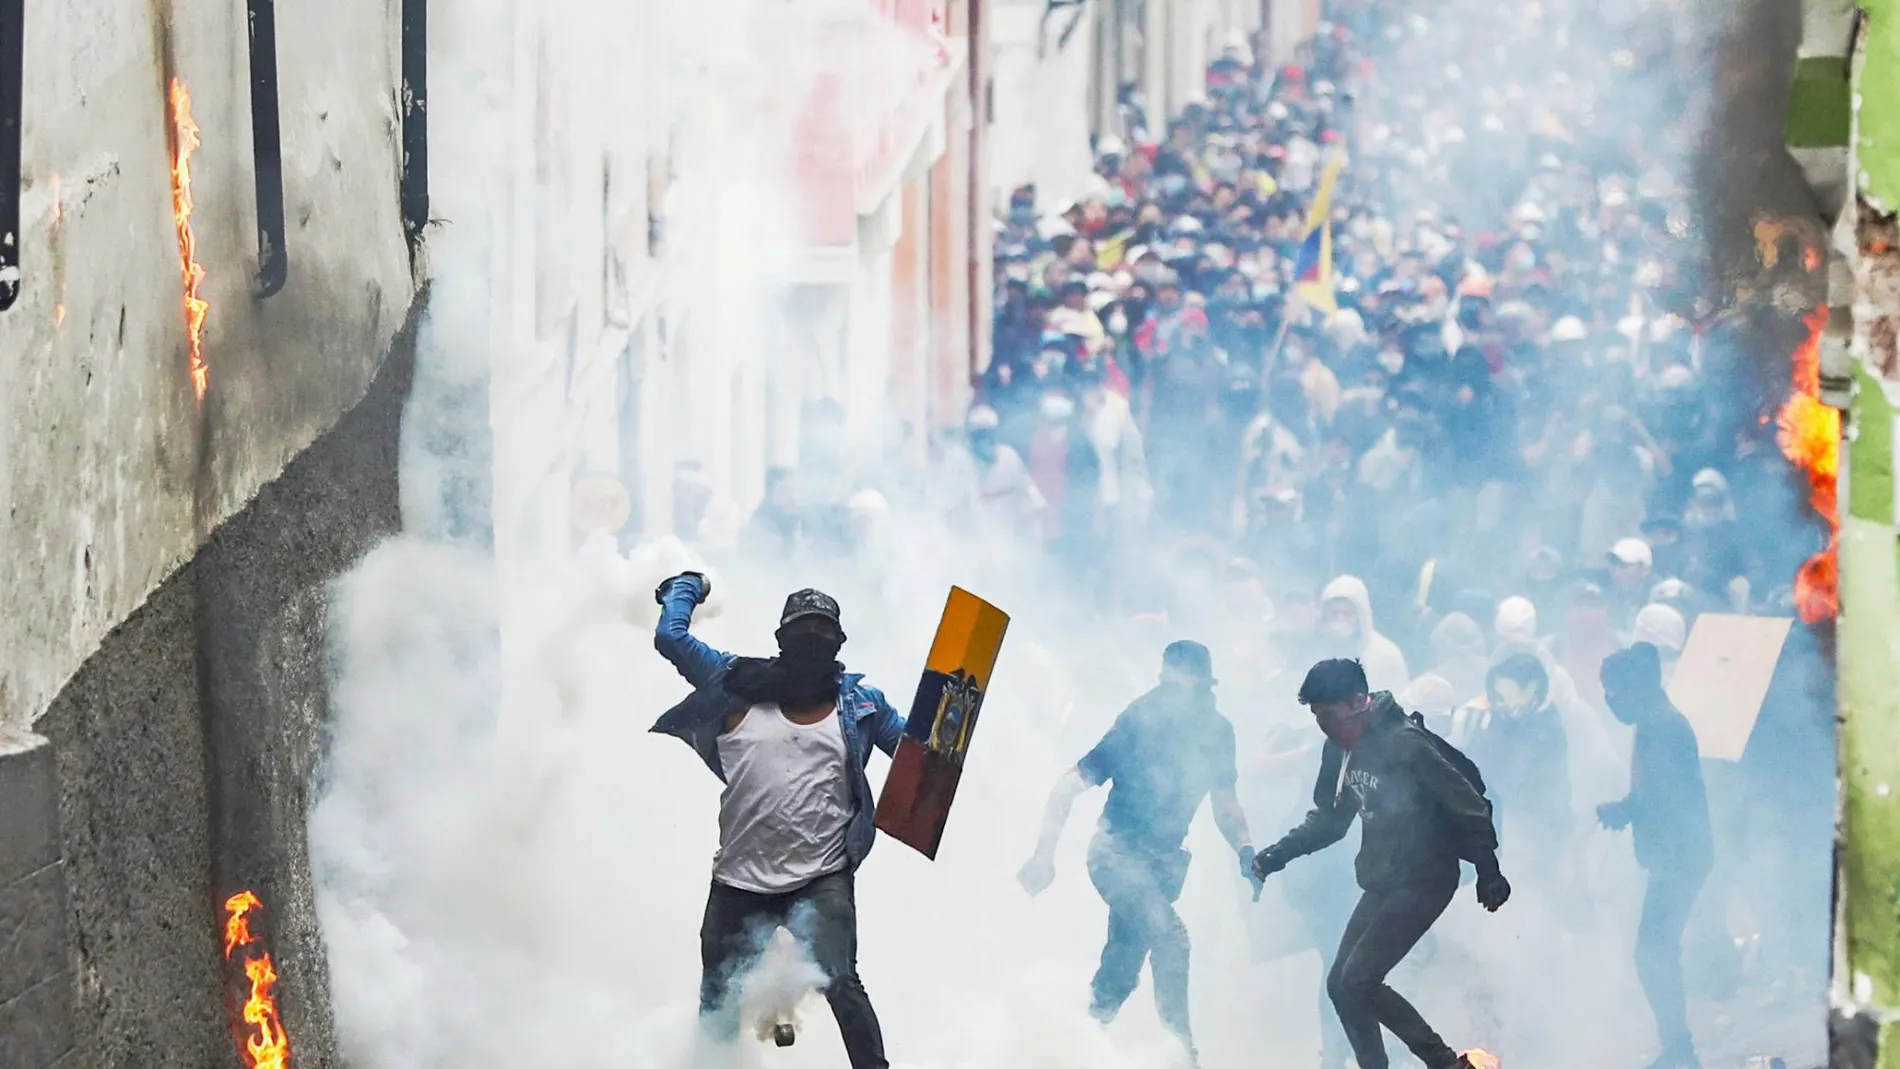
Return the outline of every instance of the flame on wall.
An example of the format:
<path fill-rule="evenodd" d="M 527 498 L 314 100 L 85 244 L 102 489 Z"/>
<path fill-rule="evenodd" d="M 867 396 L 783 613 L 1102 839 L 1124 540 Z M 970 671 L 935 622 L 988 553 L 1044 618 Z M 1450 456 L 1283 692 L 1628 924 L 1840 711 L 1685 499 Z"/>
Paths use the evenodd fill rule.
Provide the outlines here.
<path fill-rule="evenodd" d="M 202 402 L 208 387 L 208 368 L 203 357 L 202 334 L 210 304 L 198 295 L 206 273 L 196 258 L 196 245 L 191 222 L 194 208 L 191 186 L 190 156 L 201 145 L 200 130 L 191 114 L 191 96 L 183 81 L 175 77 L 170 82 L 170 106 L 173 138 L 172 179 L 174 218 L 180 248 L 184 295 L 183 299 L 189 343 L 189 370 L 196 398 Z"/>
<path fill-rule="evenodd" d="M 1838 554 L 1839 528 L 1837 492 L 1840 453 L 1841 413 L 1819 401 L 1820 353 L 1822 338 L 1828 319 L 1828 308 L 1820 307 L 1805 318 L 1809 333 L 1791 356 L 1791 394 L 1777 414 L 1777 444 L 1785 456 L 1803 472 L 1809 483 L 1809 504 L 1830 528 L 1828 547 L 1802 563 L 1794 583 L 1796 609 L 1803 622 L 1813 625 L 1833 618 L 1839 611 Z"/>
<path fill-rule="evenodd" d="M 278 979 L 271 956 L 250 928 L 251 913 L 262 908 L 261 900 L 250 889 L 233 894 L 225 903 L 224 955 L 227 961 L 236 960 L 239 951 L 252 948 L 241 957 L 248 994 L 240 1009 L 240 1016 L 248 1031 L 242 1038 L 241 1052 L 249 1069 L 288 1069 L 291 1063 L 288 1038 L 279 1018 L 272 989 Z"/>

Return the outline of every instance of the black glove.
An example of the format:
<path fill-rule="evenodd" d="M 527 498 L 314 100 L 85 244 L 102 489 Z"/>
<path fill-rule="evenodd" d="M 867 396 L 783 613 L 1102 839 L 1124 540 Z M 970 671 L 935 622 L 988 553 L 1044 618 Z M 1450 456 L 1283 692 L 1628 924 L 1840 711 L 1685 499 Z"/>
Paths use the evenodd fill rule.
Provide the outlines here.
<path fill-rule="evenodd" d="M 701 573 L 693 572 L 685 572 L 661 582 L 655 591 L 655 602 L 664 606 L 666 594 L 674 584 L 688 579 L 696 580 L 695 591 L 695 605 L 703 604 L 710 594 L 711 586 L 709 579 Z"/>
<path fill-rule="evenodd" d="M 1511 893 L 1511 886 L 1504 876 L 1498 871 L 1494 869 L 1479 875 L 1476 885 L 1476 896 L 1481 905 L 1488 911 L 1495 912 L 1508 901 Z"/>
<path fill-rule="evenodd" d="M 1269 849 L 1256 854 L 1252 861 L 1251 870 L 1254 877 L 1262 882 L 1267 877 L 1284 869 L 1288 861 L 1279 855 L 1271 848 Z"/>

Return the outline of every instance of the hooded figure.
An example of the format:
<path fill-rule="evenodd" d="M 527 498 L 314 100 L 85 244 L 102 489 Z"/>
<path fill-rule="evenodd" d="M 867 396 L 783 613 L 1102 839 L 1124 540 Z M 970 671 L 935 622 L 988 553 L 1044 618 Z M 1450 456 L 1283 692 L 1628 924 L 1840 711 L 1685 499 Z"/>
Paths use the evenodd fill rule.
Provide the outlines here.
<path fill-rule="evenodd" d="M 1484 692 L 1486 673 L 1490 666 L 1483 632 L 1471 617 L 1461 612 L 1448 615 L 1434 628 L 1430 640 L 1434 664 L 1430 671 L 1452 684 L 1454 704 L 1462 704 L 1481 697 Z"/>
<path fill-rule="evenodd" d="M 1558 878 L 1571 824 L 1571 795 L 1568 746 L 1562 715 L 1552 700 L 1551 679 L 1541 658 L 1529 649 L 1510 653 L 1490 668 L 1483 682 L 1484 695 L 1459 711 L 1459 742 L 1484 773 L 1498 812 L 1503 850 L 1538 881 L 1548 885 Z"/>
<path fill-rule="evenodd" d="M 1562 717 L 1568 756 L 1568 778 L 1580 797 L 1595 797 L 1618 788 L 1628 758 L 1606 716 L 1582 694 L 1572 674 L 1554 655 L 1548 642 L 1539 636 L 1539 618 L 1535 607 L 1528 599 L 1514 596 L 1501 601 L 1493 625 L 1500 642 L 1491 660 L 1494 665 L 1520 652 L 1535 653 L 1548 677 L 1550 702 Z"/>
<path fill-rule="evenodd" d="M 1361 660 L 1373 691 L 1402 691 L 1411 678 L 1403 653 L 1394 642 L 1376 630 L 1368 589 L 1358 576 L 1340 575 L 1322 590 L 1320 623 L 1323 644 L 1332 647 L 1335 655 Z"/>

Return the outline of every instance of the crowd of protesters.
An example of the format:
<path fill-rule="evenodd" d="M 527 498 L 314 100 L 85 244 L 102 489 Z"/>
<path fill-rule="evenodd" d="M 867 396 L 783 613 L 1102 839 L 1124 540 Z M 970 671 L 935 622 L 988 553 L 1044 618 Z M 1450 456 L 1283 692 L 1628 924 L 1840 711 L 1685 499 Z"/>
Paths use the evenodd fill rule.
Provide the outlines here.
<path fill-rule="evenodd" d="M 1648 642 L 1670 674 L 1700 613 L 1791 614 L 1789 580 L 1818 537 L 1797 522 L 1759 371 L 1765 346 L 1784 363 L 1804 306 L 1781 291 L 1718 295 L 1702 256 L 1691 162 L 1699 133 L 1699 45 L 1665 4 L 1436 5 L 1406 9 L 1372 0 L 1333 6 L 1317 37 L 1274 66 L 1264 40 L 1231 43 L 1207 72 L 1205 100 L 1165 120 L 1124 97 L 1125 131 L 1098 139 L 1094 188 L 1072 203 L 1042 204 L 1033 188 L 1016 189 L 997 222 L 995 351 L 966 426 L 976 508 L 998 529 L 1035 547 L 1091 608 L 1169 620 L 1257 683 L 1342 655 L 1480 760 L 1499 797 L 1506 845 L 1529 859 L 1528 884 L 1589 894 L 1574 849 L 1595 823 L 1593 809 L 1628 787 L 1630 737 L 1607 712 L 1598 670 L 1615 650 Z M 1776 834 L 1824 841 L 1831 787 L 1825 719 L 1801 692 L 1771 699 L 1742 774 L 1710 773 L 1717 823 L 1731 875 Z M 1744 969 L 1725 924 L 1727 891 L 1709 896 L 1691 985 L 1731 996 Z M 1761 972 L 1817 965 L 1825 947 L 1781 925 Z M 1814 269 L 1799 245 L 1767 237 L 1757 266 L 1771 279 Z M 1286 689 L 1240 683 L 1223 703 L 1291 701 Z M 1329 260 L 1315 262 L 1317 224 L 1328 224 Z M 1763 791 L 1746 842 L 1749 785 Z"/>
<path fill-rule="evenodd" d="M 1098 138 L 1094 187 L 1073 202 L 1049 204 L 1025 186 L 997 212 L 993 354 L 961 435 L 941 445 L 936 471 L 865 478 L 839 450 L 842 411 L 815 412 L 796 472 L 772 472 L 763 506 L 728 534 L 754 558 L 814 551 L 851 565 L 856 589 L 891 598 L 906 571 L 887 531 L 892 510 L 948 509 L 951 526 L 1022 551 L 1042 582 L 1093 620 L 1127 621 L 1206 641 L 1223 672 L 1222 704 L 1241 730 L 1242 802 L 1268 824 L 1289 808 L 1287 762 L 1306 750 L 1289 682 L 1322 658 L 1357 658 L 1370 680 L 1478 760 L 1499 807 L 1503 852 L 1527 898 L 1574 935 L 1599 922 L 1586 846 L 1601 805 L 1629 792 L 1632 736 L 1606 704 L 1599 669 L 1620 648 L 1655 646 L 1666 681 L 1702 613 L 1792 615 L 1790 577 L 1825 536 L 1805 524 L 1771 418 L 1798 337 L 1814 270 L 1808 236 L 1762 234 L 1756 284 L 1738 287 L 1707 265 L 1693 165 L 1711 75 L 1685 6 L 1630 0 L 1506 5 L 1334 0 L 1317 35 L 1276 65 L 1266 39 L 1232 41 L 1207 71 L 1205 99 L 1173 117 L 1146 114 L 1138 93 L 1123 93 L 1121 131 Z M 1729 999 L 1746 983 L 1822 989 L 1832 754 L 1814 635 L 1797 628 L 1790 661 L 1816 670 L 1779 674 L 1743 758 L 1708 770 L 1716 876 L 1688 936 L 1691 992 Z M 1326 947 L 1328 884 L 1351 874 L 1316 870 L 1303 877 L 1316 946 Z M 1734 879 L 1751 864 L 1774 866 L 1774 880 Z"/>

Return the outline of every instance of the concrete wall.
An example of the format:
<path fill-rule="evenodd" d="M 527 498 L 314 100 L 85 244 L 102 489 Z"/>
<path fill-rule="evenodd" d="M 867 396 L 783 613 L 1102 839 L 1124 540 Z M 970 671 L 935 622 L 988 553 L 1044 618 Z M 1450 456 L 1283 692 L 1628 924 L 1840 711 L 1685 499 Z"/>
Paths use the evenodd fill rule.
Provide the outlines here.
<path fill-rule="evenodd" d="M 172 0 L 168 4 L 29 4 L 24 99 L 23 296 L 0 320 L 0 351 L 8 355 L 7 385 L 0 398 L 0 605 L 8 629 L 0 650 L 0 732 L 18 734 L 32 724 L 105 635 L 183 564 L 209 534 L 362 396 L 411 302 L 411 276 L 397 202 L 399 5 L 375 0 L 279 6 L 278 27 L 289 285 L 267 301 L 249 293 L 257 262 L 244 7 L 210 0 Z M 178 243 L 172 221 L 166 84 L 173 72 L 188 83 L 204 144 L 192 159 L 198 256 L 207 273 L 209 394 L 197 403 L 188 377 Z"/>
<path fill-rule="evenodd" d="M 245 886 L 266 902 L 262 933 L 281 979 L 275 990 L 297 1066 L 335 1066 L 325 959 L 317 928 L 305 840 L 307 794 L 315 781 L 326 719 L 325 585 L 399 524 L 396 466 L 399 417 L 409 384 L 411 348 L 404 334 L 362 401 L 267 485 L 105 638 L 36 725 L 46 738 L 23 752 L 0 754 L 0 982 L 0 1065 L 10 1069 L 188 1069 L 237 1064 L 225 1003 L 227 982 L 218 941 L 224 897 Z"/>

